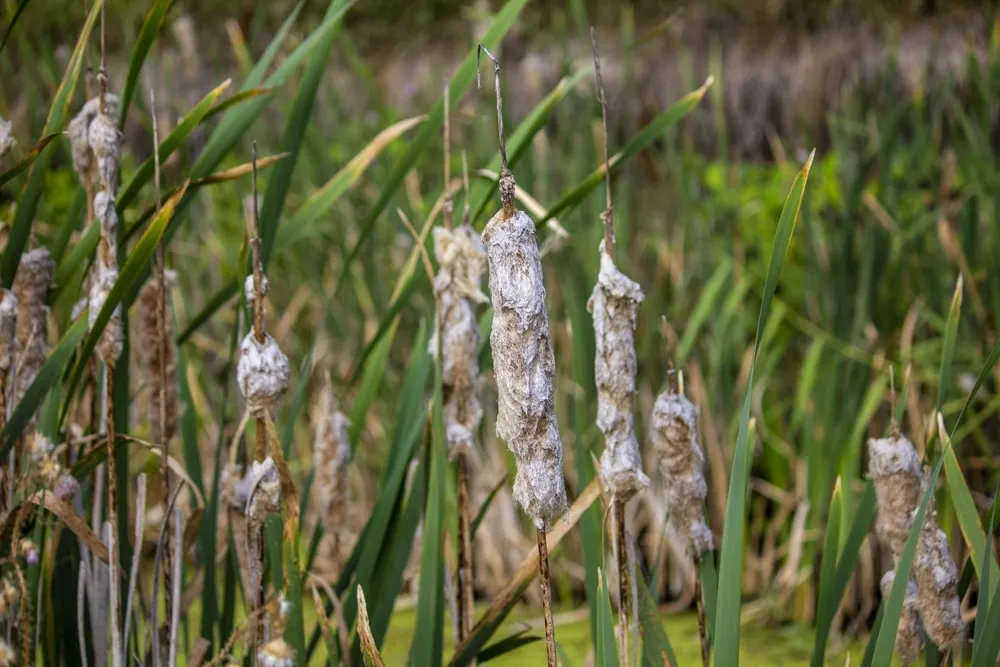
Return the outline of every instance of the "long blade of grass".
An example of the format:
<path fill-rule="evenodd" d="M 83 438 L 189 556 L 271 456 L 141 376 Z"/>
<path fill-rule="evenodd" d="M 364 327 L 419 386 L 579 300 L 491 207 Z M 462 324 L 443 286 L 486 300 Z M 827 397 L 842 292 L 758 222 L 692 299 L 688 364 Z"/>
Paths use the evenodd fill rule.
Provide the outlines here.
<path fill-rule="evenodd" d="M 526 635 L 526 630 L 498 641 L 483 649 L 477 656 L 476 660 L 477 664 L 482 664 L 500 657 L 517 649 L 539 641 L 543 638 L 533 635 Z M 569 664 L 564 661 L 563 664 Z"/>
<path fill-rule="evenodd" d="M 658 609 L 650 589 L 641 572 L 636 567 L 635 574 L 637 581 L 640 629 L 644 643 L 644 653 L 647 667 L 675 667 L 679 665 L 675 654 L 664 630 Z"/>
<path fill-rule="evenodd" d="M 943 452 L 945 476 L 953 506 L 964 538 L 970 549 L 971 554 L 970 558 L 983 587 L 988 580 L 988 595 L 995 595 L 1000 578 L 1000 568 L 990 546 L 992 540 L 988 540 L 981 524 L 978 511 L 953 449 L 950 448 Z M 989 573 L 983 569 L 983 563 L 989 563 Z"/>
<path fill-rule="evenodd" d="M 375 224 L 392 200 L 397 189 L 440 128 L 443 116 L 444 100 L 442 96 L 428 115 L 428 120 L 402 157 L 395 165 L 382 188 L 380 196 L 365 219 L 360 224 L 360 235 L 348 253 L 341 273 L 334 289 L 334 299 L 345 284 L 352 265 L 358 254 L 371 235 Z M 479 42 L 492 50 L 512 26 L 527 0 L 508 0 L 496 14 Z M 477 49 L 473 48 L 469 52 L 448 84 L 451 101 L 462 98 L 475 77 L 477 65 Z"/>
<path fill-rule="evenodd" d="M 825 647 L 829 625 L 823 622 L 831 606 L 839 606 L 839 598 L 836 603 L 831 604 L 836 566 L 839 554 L 841 510 L 843 499 L 841 488 L 841 478 L 837 477 L 828 510 L 828 519 L 825 525 L 819 589 L 819 601 L 817 609 L 817 625 L 811 667 L 822 667 L 825 661 Z"/>
<path fill-rule="evenodd" d="M 984 553 L 981 569 L 981 577 L 977 602 L 977 610 L 974 628 L 973 667 L 981 667 L 981 665 L 995 665 L 998 652 L 1000 652 L 1000 634 L 988 631 L 987 628 L 996 628 L 1000 618 L 994 620 L 994 625 L 990 626 L 988 622 L 991 613 L 996 613 L 995 606 L 997 599 L 991 588 L 992 578 L 990 563 L 992 559 L 992 548 L 988 554 Z M 991 525 L 995 518 L 995 511 L 991 511 L 990 521 Z"/>
<path fill-rule="evenodd" d="M 444 631 L 444 562 L 442 548 L 444 533 L 444 516 L 447 479 L 443 406 L 443 390 L 440 354 L 434 360 L 434 391 L 431 423 L 430 458 L 430 469 L 424 518 L 415 632 L 410 650 L 411 664 L 438 667 L 442 664 Z"/>
<path fill-rule="evenodd" d="M 0 282 L 7 288 L 11 287 L 21 256 L 30 234 L 31 227 L 44 186 L 44 181 L 51 162 L 52 152 L 43 153 L 31 166 L 21 193 L 7 239 L 7 244 L 0 263 Z M 89 37 L 104 1 L 96 0 L 84 24 L 78 41 L 68 61 L 64 76 L 58 88 L 47 117 L 42 135 L 47 136 L 61 131 L 68 115 L 70 105 L 83 64 L 83 57 Z"/>
<path fill-rule="evenodd" d="M 3 49 L 22 14 L 31 0 L 21 0 L 12 14 L 10 21 L 2 39 L 0 42 L 0 53 Z"/>
<path fill-rule="evenodd" d="M 619 664 L 618 657 L 618 648 L 616 644 L 614 624 L 611 608 L 608 587 L 605 572 L 598 567 L 598 579 L 596 592 L 598 604 L 597 627 L 595 662 L 596 667 L 615 667 Z"/>
<path fill-rule="evenodd" d="M 186 190 L 186 185 L 180 188 L 171 198 L 165 201 L 160 212 L 153 220 L 124 262 L 118 277 L 84 341 L 68 386 L 68 393 L 61 412 L 60 425 L 65 418 L 73 399 L 74 391 L 90 361 L 90 357 L 102 332 L 115 310 L 144 273 L 176 209 Z"/>
<path fill-rule="evenodd" d="M 470 541 L 474 542 L 477 529 L 483 520 L 498 492 L 505 487 L 508 478 L 505 474 L 490 491 L 482 502 L 473 520 L 470 524 Z"/>
<path fill-rule="evenodd" d="M 2 186 L 28 168 L 36 160 L 47 145 L 59 135 L 57 134 L 49 134 L 41 139 L 32 149 L 28 154 L 12 167 L 0 174 L 0 186 Z"/>
<path fill-rule="evenodd" d="M 793 183 L 780 216 L 772 249 L 757 327 L 753 354 L 743 403 L 730 480 L 720 554 L 719 585 L 715 630 L 716 664 L 739 666 L 740 618 L 742 587 L 742 568 L 745 527 L 746 499 L 750 469 L 751 444 L 747 438 L 753 389 L 754 370 L 764 327 L 769 315 L 771 302 L 800 209 L 814 156 L 813 152 Z"/>
<path fill-rule="evenodd" d="M 120 112 L 119 129 L 124 129 L 127 118 L 127 112 L 133 97 L 143 65 L 163 25 L 167 13 L 174 0 L 156 0 L 147 12 L 131 52 L 120 105 Z"/>
<path fill-rule="evenodd" d="M 302 145 L 315 102 L 320 82 L 328 61 L 339 21 L 349 4 L 349 0 L 331 0 L 324 19 L 335 18 L 335 22 L 329 30 L 324 31 L 301 81 L 286 122 L 285 130 L 281 143 L 281 151 L 290 153 L 291 159 L 280 164 L 272 173 L 259 215 L 262 262 L 266 268 L 270 257 L 275 236 Z"/>
<path fill-rule="evenodd" d="M 686 95 L 658 116 L 635 135 L 626 145 L 622 151 L 609 158 L 607 167 L 613 170 L 626 163 L 637 154 L 648 147 L 651 143 L 688 114 L 698 105 L 713 82 L 714 78 L 710 77 L 700 88 Z M 541 226 L 551 219 L 579 204 L 586 196 L 605 180 L 605 168 L 603 164 L 572 190 L 567 193 L 542 216 L 536 221 L 536 226 Z"/>

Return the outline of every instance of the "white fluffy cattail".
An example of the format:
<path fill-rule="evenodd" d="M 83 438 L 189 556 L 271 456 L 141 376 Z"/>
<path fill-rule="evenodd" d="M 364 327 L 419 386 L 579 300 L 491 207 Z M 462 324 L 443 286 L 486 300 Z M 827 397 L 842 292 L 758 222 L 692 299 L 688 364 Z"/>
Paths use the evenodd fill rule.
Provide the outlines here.
<path fill-rule="evenodd" d="M 17 311 L 16 324 L 16 336 L 19 348 L 16 363 L 17 371 L 15 404 L 19 402 L 36 377 L 47 357 L 48 351 L 48 309 L 46 299 L 55 274 L 55 264 L 48 249 L 41 247 L 22 254 L 12 289 L 16 300 Z"/>
<path fill-rule="evenodd" d="M 92 271 L 89 298 L 89 324 L 92 329 L 119 275 L 117 260 L 117 232 L 118 222 L 113 196 L 105 191 L 97 192 L 94 201 L 95 213 L 100 224 L 101 238 L 98 249 L 97 260 Z M 97 347 L 98 354 L 106 364 L 113 365 L 121 354 L 123 347 L 123 337 L 121 317 L 121 307 L 119 303 L 102 331 Z"/>
<path fill-rule="evenodd" d="M 932 505 L 928 510 L 919 536 L 913 563 L 913 575 L 918 587 L 917 603 L 927 636 L 941 649 L 958 649 L 964 637 L 964 624 L 961 614 L 960 601 L 957 593 L 958 571 L 950 552 L 947 536 L 939 528 L 936 521 L 936 512 Z"/>
<path fill-rule="evenodd" d="M 497 435 L 506 442 L 518 462 L 513 494 L 516 501 L 540 530 L 549 530 L 554 520 L 565 512 L 567 503 L 562 466 L 563 454 L 554 405 L 555 369 L 545 298 L 546 294 L 533 220 L 523 211 L 507 211 L 507 202 L 513 202 L 513 177 L 507 172 L 501 179 L 501 192 L 506 206 L 486 224 L 483 235 L 488 257 L 490 287 L 494 316 L 490 340 L 499 397 Z"/>
<path fill-rule="evenodd" d="M 251 521 L 262 522 L 268 512 L 279 512 L 281 507 L 281 491 L 280 478 L 275 462 L 270 456 L 261 461 L 253 461 L 249 474 L 250 484 L 246 508 L 246 515 Z"/>
<path fill-rule="evenodd" d="M 600 247 L 600 269 L 596 286 L 587 305 L 592 314 L 596 341 L 595 376 L 598 393 L 598 412 L 597 423 L 605 437 L 605 448 L 601 457 L 601 475 L 605 488 L 619 500 L 624 502 L 649 485 L 649 480 L 642 470 L 642 460 L 634 429 L 635 378 L 637 370 L 634 340 L 638 306 L 644 298 L 640 286 L 619 271 L 602 240 Z"/>
<path fill-rule="evenodd" d="M 902 611 L 899 621 L 895 643 L 895 648 L 900 660 L 903 665 L 909 665 L 917 662 L 924 643 L 920 615 L 917 606 L 917 584 L 909 580 L 905 594 Z M 880 583 L 882 594 L 886 599 L 890 595 L 895 576 L 894 572 L 890 570 L 883 577 Z"/>
<path fill-rule="evenodd" d="M 16 146 L 16 141 L 12 135 L 12 123 L 0 117 L 0 158 L 5 157 L 12 149 L 15 144 Z"/>
<path fill-rule="evenodd" d="M 652 441 L 659 460 L 659 468 L 665 480 L 666 500 L 671 519 L 678 531 L 687 541 L 692 554 L 697 557 L 713 548 L 714 542 L 712 533 L 705 520 L 704 503 L 707 496 L 707 487 L 704 476 L 704 456 L 698 441 L 697 429 L 698 409 L 683 393 L 669 389 L 657 397 L 652 416 Z"/>
<path fill-rule="evenodd" d="M 340 410 L 331 382 L 327 379 L 321 393 L 313 414 L 314 433 L 313 462 L 315 474 L 315 486 L 322 524 L 327 534 L 337 537 L 342 530 L 348 499 L 348 467 L 351 457 L 349 434 L 350 419 Z"/>
<path fill-rule="evenodd" d="M 477 395 L 479 376 L 478 359 L 480 336 L 475 310 L 475 304 L 487 301 L 480 288 L 487 261 L 485 248 L 478 234 L 470 226 L 464 225 L 454 230 L 436 226 L 433 230 L 436 256 L 440 266 L 434 285 L 440 306 L 434 334 L 430 342 L 431 355 L 437 356 L 439 344 L 438 337 L 439 329 L 441 334 L 442 372 L 445 399 L 444 412 L 447 445 L 450 455 L 468 452 L 480 424 L 483 412 Z"/>
<path fill-rule="evenodd" d="M 168 443 L 176 433 L 178 421 L 176 367 L 177 352 L 175 343 L 173 322 L 168 309 L 162 332 L 159 325 L 161 298 L 167 303 L 170 290 L 176 282 L 176 274 L 172 271 L 165 271 L 163 283 L 166 293 L 161 288 L 161 281 L 155 274 L 146 282 L 139 296 L 141 338 L 140 342 L 144 363 L 149 400 L 149 416 L 152 443 Z M 158 400 L 162 393 L 166 405 L 162 417 Z M 161 384 L 161 372 L 165 379 L 165 384 Z"/>
<path fill-rule="evenodd" d="M 86 102 L 69 124 L 67 131 L 70 140 L 74 169 L 83 182 L 97 184 L 99 177 L 97 160 L 90 145 L 90 127 L 99 113 L 100 97 L 94 97 Z M 105 104 L 107 115 L 116 121 L 118 116 L 118 98 L 108 92 L 105 96 Z"/>
<path fill-rule="evenodd" d="M 88 129 L 88 142 L 93 156 L 96 161 L 97 173 L 103 189 L 113 192 L 117 190 L 117 182 L 120 160 L 121 134 L 117 127 L 116 121 L 112 116 L 112 108 L 106 100 L 104 109 L 100 109 Z"/>
<path fill-rule="evenodd" d="M 265 644 L 258 649 L 257 667 L 294 667 L 295 663 L 295 653 L 291 646 L 281 638 L 277 638 L 270 641 Z"/>
<path fill-rule="evenodd" d="M 252 331 L 242 340 L 237 371 L 238 384 L 248 408 L 253 414 L 270 408 L 276 404 L 284 394 L 288 387 L 290 376 L 290 369 L 288 359 L 280 349 L 275 339 L 266 333 L 264 343 L 258 341 L 256 334 Z"/>
<path fill-rule="evenodd" d="M 877 510 L 875 526 L 875 534 L 885 546 L 889 548 L 895 560 L 900 557 L 912 525 L 914 511 L 920 500 L 922 473 L 918 456 L 911 442 L 900 433 L 895 432 L 888 438 L 873 438 L 868 441 L 869 457 L 869 473 L 875 485 Z"/>
<path fill-rule="evenodd" d="M 18 347 L 18 342 L 16 336 L 16 326 L 18 307 L 17 298 L 12 290 L 0 288 L 0 376 L 6 377 L 14 362 Z"/>

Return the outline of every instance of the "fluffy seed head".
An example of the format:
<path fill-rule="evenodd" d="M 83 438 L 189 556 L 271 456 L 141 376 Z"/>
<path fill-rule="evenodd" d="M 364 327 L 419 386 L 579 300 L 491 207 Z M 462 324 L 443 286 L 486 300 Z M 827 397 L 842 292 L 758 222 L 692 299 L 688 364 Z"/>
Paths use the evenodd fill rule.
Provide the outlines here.
<path fill-rule="evenodd" d="M 71 501 L 75 496 L 79 488 L 79 483 L 73 475 L 64 472 L 56 481 L 53 487 L 53 493 L 59 499 L 65 502 Z"/>
<path fill-rule="evenodd" d="M 876 491 L 876 513 L 875 533 L 885 546 L 889 548 L 896 560 L 900 557 L 911 527 L 913 512 L 919 502 L 922 476 L 919 459 L 911 442 L 902 434 L 895 434 L 888 438 L 869 439 L 868 443 L 869 453 L 869 473 L 873 480 Z"/>
<path fill-rule="evenodd" d="M 146 383 L 148 387 L 151 438 L 154 443 L 168 442 L 177 431 L 177 419 L 176 345 L 174 341 L 173 320 L 168 311 L 165 315 L 163 331 L 159 327 L 160 303 L 168 303 L 159 279 L 154 274 L 145 284 L 140 294 L 141 347 L 146 369 Z M 176 278 L 173 271 L 166 271 L 165 281 L 168 293 Z M 161 392 L 166 400 L 165 423 L 161 423 L 161 416 L 159 400 Z M 166 378 L 166 386 L 161 386 L 161 370 Z"/>
<path fill-rule="evenodd" d="M 99 263 L 94 266 L 89 297 L 89 326 L 92 331 L 96 323 L 100 312 L 110 295 L 112 289 L 118 278 L 118 268 L 116 264 L 106 265 Z M 123 338 L 121 316 L 121 305 L 119 304 L 114 310 L 110 318 L 104 327 L 97 345 L 97 352 L 101 359 L 108 365 L 113 365 L 121 354 L 123 349 Z"/>
<path fill-rule="evenodd" d="M 89 135 L 91 125 L 98 115 L 100 102 L 99 97 L 94 97 L 86 102 L 69 124 L 67 131 L 71 144 L 74 169 L 83 182 L 96 184 L 99 177 L 97 170 L 97 161 L 90 146 Z M 118 99 L 115 95 L 108 93 L 105 97 L 105 105 L 107 112 L 117 123 L 118 111 Z"/>
<path fill-rule="evenodd" d="M 333 390 L 332 384 L 327 378 L 313 414 L 314 436 L 313 461 L 315 473 L 315 484 L 321 519 L 326 532 L 331 534 L 341 529 L 348 501 L 348 466 L 351 456 L 349 433 L 350 420 L 340 409 Z"/>
<path fill-rule="evenodd" d="M 255 413 L 268 409 L 278 402 L 288 388 L 290 373 L 288 358 L 283 354 L 274 338 L 267 334 L 263 343 L 258 341 L 252 330 L 242 341 L 237 371 L 238 384 L 248 408 Z"/>
<path fill-rule="evenodd" d="M 597 423 L 605 437 L 605 448 L 601 457 L 601 477 L 606 489 L 623 502 L 649 485 L 649 479 L 643 472 L 639 445 L 634 432 L 634 417 L 635 379 L 637 368 L 634 340 L 638 306 L 644 298 L 640 286 L 619 271 L 602 241 L 600 247 L 601 266 L 597 283 L 587 306 L 592 314 L 596 340 L 595 375 L 598 393 L 598 412 Z"/>
<path fill-rule="evenodd" d="M 508 217 L 501 211 L 490 220 L 483 233 L 489 264 L 489 280 L 494 316 L 490 340 L 499 397 L 497 435 L 506 443 L 518 462 L 513 497 L 539 529 L 546 530 L 565 512 L 567 503 L 562 467 L 563 451 L 554 407 L 555 369 L 545 298 L 546 294 L 533 221 L 521 210 Z"/>
<path fill-rule="evenodd" d="M 12 365 L 18 348 L 18 341 L 16 337 L 16 327 L 18 307 L 17 298 L 12 290 L 0 288 L 0 375 L 6 376 Z"/>
<path fill-rule="evenodd" d="M 270 641 L 263 645 L 258 651 L 258 667 L 294 667 L 295 663 L 295 653 L 291 646 L 281 638 L 277 638 Z"/>
<path fill-rule="evenodd" d="M 96 158 L 97 170 L 102 188 L 109 191 L 116 191 L 120 156 L 121 135 L 114 120 L 108 115 L 104 113 L 98 113 L 88 128 L 88 141 L 92 154 Z"/>
<path fill-rule="evenodd" d="M 964 623 L 961 616 L 960 603 L 957 592 L 958 572 L 950 552 L 947 537 L 939 528 L 936 521 L 936 512 L 929 508 L 919 537 L 913 563 L 913 573 L 918 587 L 917 602 L 928 637 L 941 649 L 957 649 L 964 639 Z"/>
<path fill-rule="evenodd" d="M 482 410 L 477 394 L 479 378 L 478 358 L 480 339 L 479 328 L 475 313 L 475 304 L 487 301 L 480 288 L 487 261 L 485 249 L 479 236 L 467 225 L 452 230 L 442 227 L 434 228 L 435 253 L 441 266 L 434 282 L 440 309 L 430 347 L 431 354 L 436 357 L 438 352 L 438 330 L 440 326 L 441 341 L 440 345 L 443 357 L 442 374 L 445 396 L 444 412 L 448 449 L 452 456 L 470 449 L 482 418 Z"/>
<path fill-rule="evenodd" d="M 281 495 L 280 478 L 274 461 L 270 456 L 263 461 L 253 461 L 249 475 L 251 481 L 246 508 L 246 514 L 252 521 L 262 521 L 267 513 L 279 512 L 281 508 Z"/>
<path fill-rule="evenodd" d="M 16 299 L 17 311 L 15 332 L 20 351 L 17 361 L 17 395 L 15 399 L 18 404 L 32 383 L 46 360 L 48 352 L 48 309 L 45 304 L 49 289 L 54 279 L 55 264 L 48 249 L 41 247 L 22 254 L 12 289 Z"/>
<path fill-rule="evenodd" d="M 256 294 L 253 274 L 251 273 L 246 278 L 244 286 L 246 300 L 248 305 L 252 306 L 255 300 Z M 261 292 L 265 297 L 269 291 L 269 283 L 266 276 L 262 276 L 261 283 Z"/>
<path fill-rule="evenodd" d="M 16 143 L 16 141 L 12 135 L 12 123 L 0 117 L 0 158 L 2 158 L 10 152 Z"/>
<path fill-rule="evenodd" d="M 922 625 L 917 603 L 917 584 L 909 580 L 905 594 L 902 613 L 900 617 L 895 643 L 895 649 L 903 666 L 918 662 L 923 643 Z M 880 586 L 884 599 L 889 597 L 896 573 L 890 570 L 883 577 Z"/>
<path fill-rule="evenodd" d="M 696 556 L 713 548 L 714 541 L 712 533 L 705 520 L 704 506 L 707 490 L 703 472 L 704 457 L 698 441 L 697 430 L 698 409 L 685 395 L 668 390 L 660 394 L 654 406 L 652 418 L 652 443 L 658 457 L 659 467 L 665 481 L 666 499 L 671 518 L 679 533 L 687 539 L 690 550 Z"/>

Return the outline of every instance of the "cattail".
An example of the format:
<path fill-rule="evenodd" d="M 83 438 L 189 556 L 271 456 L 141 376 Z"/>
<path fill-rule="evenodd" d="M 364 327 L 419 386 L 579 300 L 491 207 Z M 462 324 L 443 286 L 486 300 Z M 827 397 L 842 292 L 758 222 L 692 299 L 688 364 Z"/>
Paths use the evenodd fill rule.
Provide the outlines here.
<path fill-rule="evenodd" d="M 913 563 L 913 572 L 917 585 L 917 603 L 927 636 L 941 649 L 958 649 L 964 639 L 964 623 L 961 615 L 960 602 L 957 591 L 958 573 L 950 552 L 947 536 L 937 525 L 935 509 L 931 506 L 927 511 L 918 540 Z"/>
<path fill-rule="evenodd" d="M 121 135 L 115 120 L 112 116 L 114 109 L 105 98 L 103 107 L 99 106 L 98 112 L 88 128 L 88 143 L 96 163 L 97 173 L 104 190 L 114 192 L 117 188 L 117 180 L 120 161 Z"/>
<path fill-rule="evenodd" d="M 113 196 L 103 189 L 95 195 L 94 203 L 95 211 L 100 224 L 101 236 L 95 265 L 92 273 L 89 300 L 89 327 L 93 328 L 100 312 L 118 278 L 119 273 L 117 261 L 117 230 L 118 222 Z M 97 346 L 98 354 L 107 365 L 113 366 L 123 350 L 123 338 L 121 316 L 121 307 L 119 303 L 101 333 Z"/>
<path fill-rule="evenodd" d="M 713 548 L 713 536 L 705 520 L 704 504 L 707 493 L 707 487 L 704 477 L 704 456 L 698 441 L 697 429 L 698 409 L 683 393 L 682 387 L 670 387 L 657 398 L 652 415 L 652 434 L 653 446 L 659 456 L 659 468 L 666 482 L 666 500 L 672 521 L 680 534 L 685 538 L 692 553 L 697 557 Z"/>
<path fill-rule="evenodd" d="M 18 309 L 18 301 L 14 292 L 0 287 L 0 377 L 4 378 L 4 390 L 6 390 L 6 384 L 5 380 L 14 362 L 18 348 L 18 340 L 16 336 L 16 328 Z"/>
<path fill-rule="evenodd" d="M 0 159 L 6 156 L 13 148 L 16 143 L 16 141 L 12 135 L 12 122 L 0 117 Z"/>
<path fill-rule="evenodd" d="M 16 361 L 17 369 L 16 385 L 18 394 L 15 401 L 19 402 L 46 360 L 48 352 L 48 326 L 46 301 L 49 289 L 54 279 L 55 265 L 48 248 L 37 248 L 22 255 L 12 289 L 16 298 L 17 309 L 16 326 L 16 337 L 21 351 Z"/>
<path fill-rule="evenodd" d="M 487 264 L 485 248 L 479 236 L 468 224 L 455 229 L 437 227 L 433 229 L 436 256 L 440 265 L 435 284 L 440 310 L 438 323 L 430 343 L 430 351 L 436 358 L 439 346 L 438 333 L 442 358 L 442 376 L 445 398 L 444 412 L 448 450 L 452 457 L 469 451 L 483 414 L 477 395 L 479 376 L 478 356 L 480 343 L 480 333 L 475 311 L 476 304 L 487 302 L 479 287 Z"/>
<path fill-rule="evenodd" d="M 255 414 L 274 406 L 284 394 L 288 387 L 290 376 L 290 369 L 288 360 L 273 337 L 263 331 L 263 340 L 258 338 L 258 332 L 252 331 L 242 340 L 237 371 L 238 383 L 249 410 Z M 247 304 L 255 305 L 256 293 L 253 287 L 253 276 L 249 276 L 246 285 Z M 267 293 L 267 279 L 261 281 L 263 296 Z"/>
<path fill-rule="evenodd" d="M 340 538 L 344 529 L 344 522 L 348 501 L 348 467 L 351 457 L 349 434 L 350 419 L 340 410 L 329 376 L 327 377 L 313 414 L 314 434 L 313 461 L 315 476 L 315 485 L 320 512 L 320 520 L 327 535 L 331 537 L 331 552 L 335 559 L 339 557 Z"/>
<path fill-rule="evenodd" d="M 176 358 L 177 352 L 174 340 L 172 318 L 166 317 L 163 330 L 159 325 L 161 300 L 166 298 L 161 289 L 161 281 L 155 275 L 147 281 L 140 294 L 141 342 L 145 363 L 146 379 L 149 392 L 151 439 L 153 443 L 167 443 L 176 433 L 178 420 L 177 407 Z M 176 283 L 176 273 L 167 270 L 164 282 L 168 290 Z M 165 402 L 165 421 L 161 424 L 161 414 L 158 402 L 162 392 Z M 166 384 L 161 382 L 165 376 Z"/>
<path fill-rule="evenodd" d="M 258 667 L 294 667 L 295 663 L 295 653 L 291 646 L 281 638 L 270 640 L 259 649 L 257 663 Z"/>
<path fill-rule="evenodd" d="M 638 305 L 644 297 L 640 286 L 618 270 L 603 240 L 600 246 L 601 266 L 597 283 L 588 303 L 593 319 L 596 342 L 595 372 L 598 394 L 598 412 L 597 423 L 605 437 L 605 448 L 601 457 L 601 475 L 604 485 L 615 498 L 624 502 L 649 485 L 648 477 L 643 473 L 640 450 L 634 431 L 634 419 L 635 379 L 637 368 L 634 339 Z"/>
<path fill-rule="evenodd" d="M 909 580 L 905 594 L 902 611 L 899 621 L 895 643 L 895 648 L 900 660 L 903 665 L 909 665 L 917 662 L 923 645 L 922 625 L 917 603 L 917 584 Z M 887 598 L 890 594 L 894 582 L 895 574 L 891 569 L 883 576 L 880 585 L 883 596 Z"/>
<path fill-rule="evenodd" d="M 268 513 L 281 511 L 281 491 L 280 478 L 275 462 L 270 456 L 261 461 L 252 461 L 249 477 L 251 481 L 245 510 L 248 518 L 256 522 L 262 522 Z"/>
<path fill-rule="evenodd" d="M 889 548 L 896 561 L 901 555 L 912 525 L 914 511 L 920 500 L 922 473 L 918 456 L 911 442 L 895 429 L 888 438 L 874 438 L 868 440 L 869 456 L 869 473 L 874 482 L 876 493 L 876 511 L 875 534 L 884 545 Z"/>
<path fill-rule="evenodd" d="M 91 126 L 99 114 L 100 106 L 100 97 L 93 97 L 85 103 L 77 114 L 70 122 L 67 131 L 71 145 L 71 150 L 74 169 L 83 183 L 97 185 L 99 177 L 98 161 L 90 145 L 90 134 Z M 104 95 L 105 115 L 117 123 L 118 111 L 118 97 L 110 93 Z"/>

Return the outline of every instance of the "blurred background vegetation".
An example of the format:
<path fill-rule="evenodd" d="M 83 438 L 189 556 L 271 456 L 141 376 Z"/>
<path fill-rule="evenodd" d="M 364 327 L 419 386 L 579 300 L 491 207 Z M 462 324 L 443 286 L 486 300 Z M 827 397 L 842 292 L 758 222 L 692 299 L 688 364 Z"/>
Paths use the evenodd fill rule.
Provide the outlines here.
<path fill-rule="evenodd" d="M 614 180 L 619 262 L 645 289 L 638 330 L 640 433 L 670 366 L 685 368 L 688 393 L 701 408 L 712 528 L 720 534 L 732 454 L 771 242 L 788 187 L 812 146 L 819 149 L 758 362 L 753 408 L 757 426 L 745 561 L 745 622 L 771 626 L 812 621 L 825 510 L 836 476 L 842 476 L 848 512 L 864 479 L 864 437 L 882 433 L 888 418 L 888 368 L 894 364 L 897 384 L 907 384 L 904 430 L 921 449 L 935 404 L 953 418 L 1000 331 L 1000 173 L 996 160 L 1000 112 L 1000 31 L 990 2 L 926 0 L 779 0 L 618 3 L 531 1 L 500 49 L 510 129 L 567 77 L 570 87 L 516 169 L 517 181 L 545 210 L 599 165 L 600 115 L 590 75 L 574 76 L 590 64 L 587 23 L 596 22 L 604 55 L 613 153 L 674 101 L 715 76 L 704 103 L 619 170 Z M 364 391 L 376 391 L 354 458 L 352 520 L 356 533 L 374 504 L 412 347 L 434 307 L 428 282 L 420 279 L 399 300 L 393 291 L 414 242 L 397 210 L 421 226 L 441 194 L 440 139 L 431 146 L 370 229 L 364 225 L 395 163 L 406 150 L 406 137 L 388 147 L 354 189 L 275 257 L 270 274 L 273 327 L 304 387 L 316 385 L 329 370 L 347 407 Z M 335 42 L 294 173 L 287 209 L 293 212 L 384 127 L 427 111 L 496 8 L 490 3 L 361 1 L 352 7 Z M 203 323 L 196 317 L 241 269 L 243 181 L 201 191 L 169 251 L 179 279 L 175 306 L 199 433 L 210 443 L 233 431 L 240 415 L 225 399 L 228 346 L 236 309 L 222 307 Z M 558 399 L 571 492 L 579 492 L 577 460 L 600 447 L 593 376 L 593 334 L 585 305 L 596 275 L 603 193 L 595 192 L 560 215 L 541 237 L 559 379 Z M 206 93 L 229 76 L 240 82 L 292 9 L 291 1 L 177 1 L 142 73 L 140 90 L 156 89 L 162 137 Z M 0 63 L 0 115 L 12 120 L 22 147 L 38 136 L 84 14 L 83 1 L 34 0 Z M 630 509 L 640 560 L 668 611 L 689 610 L 694 592 L 691 566 L 675 538 L 655 483 Z M 1000 396 L 993 376 L 954 440 L 977 507 L 988 508 L 997 481 Z M 491 506 L 477 538 L 477 584 L 484 599 L 494 595 L 533 541 L 504 489 Z M 453 112 L 453 149 L 467 152 L 472 176 L 497 149 L 491 90 L 471 90 Z M 878 604 L 878 581 L 891 560 L 869 538 L 835 624 L 848 635 L 867 631 Z M 65 149 L 60 147 L 34 227 L 37 244 L 51 244 L 65 218 L 81 219 L 85 204 Z M 488 382 L 483 392 L 487 413 L 473 476 L 473 504 L 478 506 L 512 465 L 493 433 L 495 394 Z M 107 45 L 112 82 L 121 82 L 147 3 L 113 0 L 108 8 Z M 278 152 L 298 73 L 294 75 L 222 165 L 243 164 L 255 139 L 264 155 Z M 579 600 L 584 584 L 580 539 L 572 534 L 552 567 L 563 606 Z M 292 473 L 303 476 L 311 464 L 308 411 L 289 406 L 281 422 L 290 434 Z M 940 385 L 945 320 L 958 275 L 964 278 L 964 304 L 949 384 Z M 123 174 L 150 154 L 150 126 L 145 110 L 129 117 Z M 165 181 L 175 186 L 202 149 L 208 133 L 201 128 L 165 165 Z M 374 341 L 388 341 L 384 374 L 373 387 L 358 381 Z M 327 3 L 306 2 L 286 51 L 320 22 Z M 948 499 L 942 499 L 939 518 L 962 564 L 966 554 Z M 77 295 L 65 289 L 53 311 L 67 314 Z M 480 229 L 495 201 L 474 220 Z"/>

